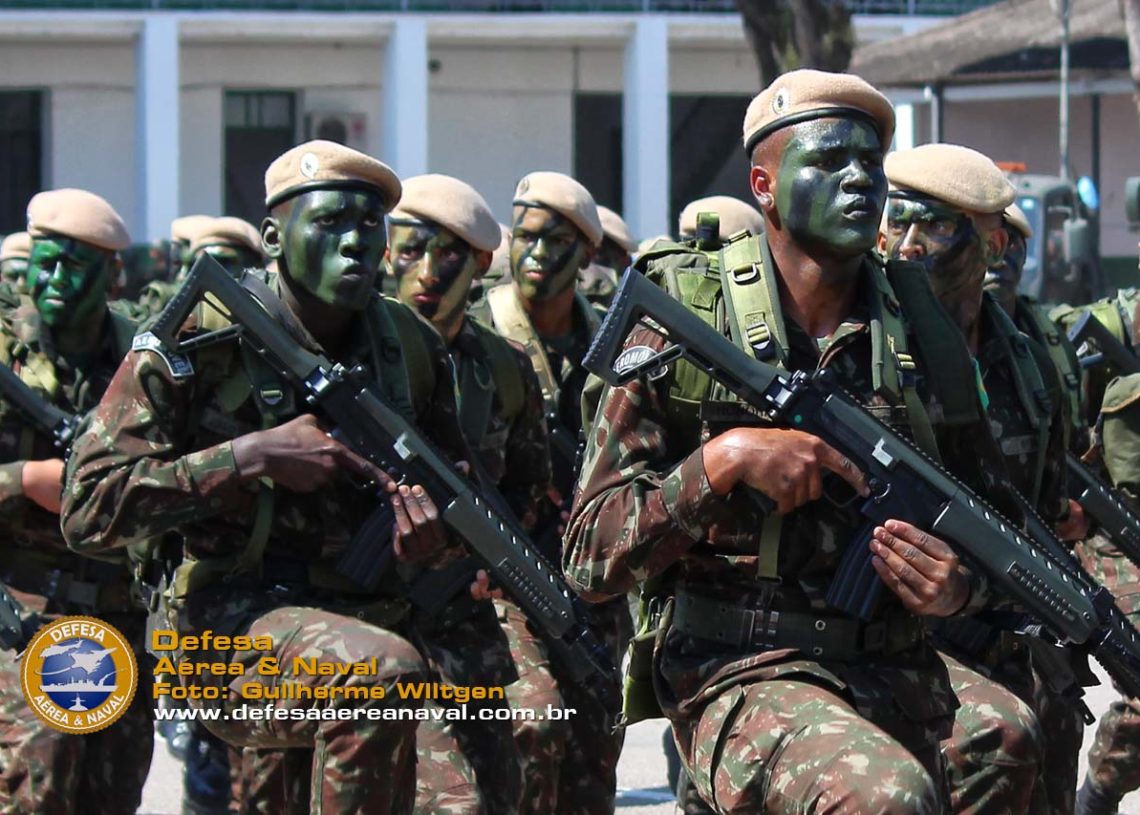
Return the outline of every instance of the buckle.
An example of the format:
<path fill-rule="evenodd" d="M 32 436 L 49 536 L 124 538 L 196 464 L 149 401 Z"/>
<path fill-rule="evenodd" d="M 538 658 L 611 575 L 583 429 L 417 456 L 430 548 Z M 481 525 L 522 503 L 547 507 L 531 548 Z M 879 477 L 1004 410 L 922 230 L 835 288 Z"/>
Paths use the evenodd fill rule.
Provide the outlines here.
<path fill-rule="evenodd" d="M 753 263 L 746 266 L 737 267 L 729 270 L 729 274 L 733 281 L 738 284 L 747 284 L 759 279 L 760 273 L 757 264 Z"/>
<path fill-rule="evenodd" d="M 771 330 L 765 321 L 760 320 L 745 326 L 746 339 L 753 350 L 756 358 L 761 361 L 767 361 L 776 355 L 776 350 L 772 340 Z"/>

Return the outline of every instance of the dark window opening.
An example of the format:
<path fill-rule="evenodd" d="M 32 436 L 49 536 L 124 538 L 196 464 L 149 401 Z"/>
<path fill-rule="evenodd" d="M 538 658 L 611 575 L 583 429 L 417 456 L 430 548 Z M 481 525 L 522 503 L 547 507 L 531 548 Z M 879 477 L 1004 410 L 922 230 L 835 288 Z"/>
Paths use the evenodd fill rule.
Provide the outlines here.
<path fill-rule="evenodd" d="M 264 92 L 226 91 L 225 99 L 225 213 L 259 225 L 265 215 L 264 196 L 264 173 L 272 161 L 296 143 L 296 95 L 292 92 Z"/>

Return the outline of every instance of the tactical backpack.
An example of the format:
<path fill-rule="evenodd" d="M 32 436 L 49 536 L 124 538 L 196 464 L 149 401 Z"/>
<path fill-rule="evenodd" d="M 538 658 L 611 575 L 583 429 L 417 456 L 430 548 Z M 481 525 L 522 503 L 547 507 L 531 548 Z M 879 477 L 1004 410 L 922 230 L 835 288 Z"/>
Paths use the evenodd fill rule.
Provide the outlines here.
<path fill-rule="evenodd" d="M 510 424 L 523 412 L 525 405 L 525 384 L 514 355 L 514 351 L 508 341 L 477 320 L 469 319 L 470 324 L 479 342 L 485 361 L 475 360 L 461 372 L 456 383 L 459 395 L 459 419 L 465 437 L 473 449 L 479 449 L 485 436 L 495 397 L 499 402 L 503 418 Z"/>

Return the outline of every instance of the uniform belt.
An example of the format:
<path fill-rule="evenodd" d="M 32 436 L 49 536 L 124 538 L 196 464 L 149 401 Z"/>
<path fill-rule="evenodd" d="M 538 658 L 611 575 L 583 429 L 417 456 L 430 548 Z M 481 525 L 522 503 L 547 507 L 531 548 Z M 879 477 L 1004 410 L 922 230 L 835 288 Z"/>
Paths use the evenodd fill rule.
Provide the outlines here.
<path fill-rule="evenodd" d="M 793 648 L 816 659 L 846 662 L 867 655 L 889 655 L 909 650 L 924 640 L 923 622 L 918 617 L 902 614 L 869 624 L 843 617 L 781 611 L 768 608 L 754 608 L 724 600 L 718 600 L 680 590 L 676 592 L 673 624 L 681 633 L 736 648 L 776 649 Z"/>
<path fill-rule="evenodd" d="M 129 573 L 123 566 L 95 561 L 83 565 L 81 575 L 71 569 L 55 567 L 41 558 L 30 557 L 24 562 L 8 562 L 0 566 L 0 574 L 5 584 L 16 590 L 42 596 L 61 605 L 64 613 L 80 610 L 97 613 L 114 612 L 129 612 L 137 609 L 131 598 Z"/>

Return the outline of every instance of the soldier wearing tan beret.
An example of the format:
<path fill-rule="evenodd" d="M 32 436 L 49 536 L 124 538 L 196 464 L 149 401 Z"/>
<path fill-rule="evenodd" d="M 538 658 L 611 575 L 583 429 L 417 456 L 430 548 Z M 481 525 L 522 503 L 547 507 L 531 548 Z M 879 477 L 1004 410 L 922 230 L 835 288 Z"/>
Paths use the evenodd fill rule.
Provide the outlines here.
<path fill-rule="evenodd" d="M 638 246 L 622 217 L 606 207 L 599 206 L 598 211 L 603 230 L 603 239 L 592 263 L 579 272 L 576 288 L 591 303 L 603 308 L 608 306 L 615 293 L 619 277 L 631 263 L 631 254 Z"/>
<path fill-rule="evenodd" d="M 259 229 L 243 219 L 227 216 L 212 219 L 193 230 L 188 254 L 191 266 L 200 254 L 207 253 L 237 278 L 245 268 L 258 268 L 264 263 Z"/>
<path fill-rule="evenodd" d="M 951 616 L 985 597 L 984 586 L 962 567 L 947 541 L 895 518 L 871 530 L 868 546 L 883 592 L 869 623 L 914 632 L 885 651 L 862 639 L 863 623 L 833 608 L 825 597 L 844 547 L 859 539 L 860 517 L 833 512 L 820 485 L 838 476 L 863 496 L 869 487 L 851 462 L 819 438 L 724 406 L 719 386 L 685 366 L 604 391 L 593 421 L 562 558 L 569 580 L 593 599 L 621 595 L 646 580 L 667 584 L 671 610 L 659 622 L 649 695 L 661 705 L 696 793 L 719 812 L 940 813 L 954 811 L 946 795 L 939 738 L 959 714 L 946 667 L 925 641 L 925 618 Z M 750 161 L 749 184 L 765 222 L 761 234 L 739 237 L 723 247 L 721 275 L 711 273 L 707 254 L 682 244 L 639 261 L 639 268 L 749 354 L 806 374 L 826 367 L 853 398 L 866 405 L 891 405 L 891 420 L 975 488 L 985 490 L 981 466 L 987 429 L 979 414 L 961 427 L 942 424 L 931 393 L 898 366 L 900 348 L 924 374 L 936 369 L 973 383 L 973 369 L 965 349 L 939 361 L 925 359 L 874 249 L 888 185 L 881 163 L 895 126 L 891 105 L 881 93 L 857 76 L 801 69 L 778 77 L 751 101 L 743 122 L 743 145 Z M 992 784 L 980 794 L 1022 794 L 1025 780 L 997 761 L 971 782 Z M 986 734 L 1035 754 L 1036 723 L 1027 718 Z M 665 350 L 668 339 L 641 325 L 627 339 L 627 354 Z M 776 504 L 768 513 L 742 499 L 738 486 L 760 491 Z M 1026 710 L 1010 693 L 999 689 L 998 698 Z M 877 372 L 896 372 L 889 387 Z"/>
<path fill-rule="evenodd" d="M 114 208 L 100 196 L 74 188 L 37 193 L 27 205 L 27 220 L 31 243 L 26 270 L 27 298 L 0 322 L 0 364 L 15 371 L 42 399 L 69 416 L 83 416 L 95 407 L 130 346 L 136 327 L 127 317 L 108 308 L 108 292 L 121 267 L 117 252 L 130 244 L 126 227 Z M 145 619 L 132 602 L 131 575 L 123 560 L 93 561 L 69 550 L 59 528 L 64 462 L 53 437 L 0 399 L 0 578 L 27 608 L 41 613 L 45 623 L 64 615 L 93 615 L 119 628 L 141 656 Z M 0 783 L 0 811 L 61 815 L 96 808 L 107 813 L 134 813 L 139 806 L 153 747 L 152 701 L 140 690 L 122 717 L 104 730 L 80 737 L 54 730 L 33 714 L 22 694 L 18 661 L 12 653 L 0 656 L 0 743 L 5 744 Z"/>
<path fill-rule="evenodd" d="M 484 468 L 523 525 L 531 530 L 553 510 L 547 496 L 551 481 L 550 453 L 539 383 L 525 351 L 466 314 L 467 294 L 473 282 L 482 276 L 502 238 L 502 229 L 477 191 L 458 179 L 439 174 L 406 178 L 400 204 L 388 217 L 388 264 L 396 277 L 399 299 L 431 321 L 447 343 L 456 370 L 461 426 Z M 554 812 L 560 762 L 569 727 L 565 722 L 550 720 L 517 720 L 512 727 L 522 771 L 498 746 L 498 733 L 482 726 L 466 728 L 472 732 L 466 741 L 481 746 L 469 755 L 449 756 L 440 767 L 438 756 L 420 755 L 420 788 L 446 789 L 453 801 L 459 784 L 452 777 L 458 762 L 470 761 L 493 811 L 515 811 L 522 785 L 523 812 Z M 521 681 L 508 686 L 511 707 L 541 709 L 561 696 L 550 670 L 550 657 L 543 642 L 529 634 L 524 614 L 512 600 L 494 601 Z M 419 795 L 421 810 L 432 811 L 431 798 Z"/>
<path fill-rule="evenodd" d="M 1001 263 L 1013 239 L 1023 248 L 1014 279 L 1024 259 L 1024 215 L 1010 209 L 1016 191 L 1000 169 L 985 155 L 961 145 L 932 144 L 888 155 L 885 168 L 892 186 L 881 248 L 890 256 L 921 263 L 941 304 L 954 319 L 978 365 L 987 396 L 987 410 L 1013 486 L 1042 518 L 1055 525 L 1059 537 L 1073 542 L 1084 537 L 1088 527 L 1079 506 L 1067 499 L 1065 455 L 1072 409 L 1079 410 L 1079 393 L 1067 394 L 1049 348 L 1021 332 L 1013 317 L 1017 314 L 1016 288 L 1000 287 L 1011 306 L 1007 311 L 995 298 L 982 294 L 988 270 Z M 1032 796 L 1011 811 L 1072 811 L 1082 724 L 1080 713 L 1054 675 L 1034 694 L 1034 672 L 1026 642 L 972 620 L 941 633 L 940 644 L 961 662 L 993 678 L 1025 701 L 1039 717 L 1045 737 L 1040 770 L 1027 760 L 1014 770 L 1025 779 L 1042 778 Z M 946 750 L 962 768 L 982 767 L 998 758 L 967 733 L 956 731 Z M 1043 326 L 1059 351 L 1060 337 L 1046 318 L 1039 325 L 1026 312 L 1027 326 L 1036 335 Z M 976 686 L 958 694 L 963 703 L 985 703 L 985 692 Z M 991 718 L 1014 713 L 991 708 Z"/>
<path fill-rule="evenodd" d="M 23 289 L 25 274 L 31 249 L 31 238 L 27 232 L 16 232 L 6 236 L 0 244 L 0 281 L 8 284 L 18 291 Z"/>
<path fill-rule="evenodd" d="M 1017 321 L 1015 314 L 1019 297 L 1017 292 L 1027 256 L 1027 241 L 1033 236 L 1032 228 L 1024 212 L 1015 203 L 1011 203 L 1003 213 L 1003 227 L 1007 237 L 1007 245 L 1001 260 L 987 270 L 983 288 L 991 293 L 1007 313 Z"/>
<path fill-rule="evenodd" d="M 473 313 L 525 348 L 541 385 L 550 436 L 556 501 L 567 510 L 575 478 L 575 443 L 582 424 L 580 397 L 588 375 L 580 363 L 600 322 L 598 313 L 575 286 L 578 275 L 589 266 L 604 238 L 604 230 L 593 195 L 575 179 L 557 172 L 533 172 L 520 179 L 513 198 L 510 253 L 512 285 L 492 288 Z M 558 682 L 566 704 L 580 711 L 572 720 L 567 746 L 556 767 L 558 812 L 612 812 L 616 790 L 616 767 L 623 737 L 611 729 L 603 710 L 573 682 Z M 612 649 L 613 662 L 618 665 L 632 628 L 625 599 L 590 607 L 591 624 Z M 557 515 L 537 535 L 555 560 L 559 559 L 560 522 Z"/>
<path fill-rule="evenodd" d="M 189 267 L 189 260 L 188 251 L 193 238 L 199 231 L 213 220 L 212 216 L 200 214 L 177 217 L 170 224 L 170 257 L 168 281 L 172 281 L 183 276 Z"/>
<path fill-rule="evenodd" d="M 763 218 L 758 210 L 735 197 L 718 195 L 696 200 L 686 205 L 679 216 L 678 233 L 682 241 L 696 237 L 697 227 L 697 214 L 704 212 L 715 213 L 719 218 L 719 237 L 721 241 L 727 240 L 729 236 L 746 230 L 752 234 L 758 234 L 763 228 Z"/>
<path fill-rule="evenodd" d="M 230 631 L 271 638 L 272 651 L 229 651 L 220 657 L 269 696 L 288 679 L 314 688 L 314 694 L 289 701 L 294 709 L 345 709 L 378 704 L 387 709 L 419 709 L 423 700 L 402 699 L 396 687 L 432 678 L 420 648 L 405 639 L 409 590 L 393 569 L 375 590 L 335 575 L 343 550 L 384 501 L 394 515 L 389 545 L 404 577 L 413 581 L 429 558 L 456 559 L 464 554 L 439 520 L 439 510 L 420 484 L 396 485 L 389 476 L 331 436 L 332 427 L 240 342 L 214 344 L 207 353 L 182 358 L 151 335 L 141 336 L 91 422 L 100 431 L 84 435 L 74 447 L 62 524 L 72 548 L 111 553 L 136 540 L 174 536 L 184 542 L 183 587 L 172 609 L 181 632 Z M 332 142 L 315 141 L 295 146 L 273 162 L 265 173 L 267 214 L 260 235 L 272 267 L 243 274 L 270 313 L 280 317 L 300 344 L 350 368 L 358 365 L 376 389 L 455 462 L 467 457 L 446 349 L 432 327 L 403 305 L 373 291 L 386 243 L 384 218 L 400 197 L 401 184 L 391 169 L 374 158 Z M 417 722 L 402 714 L 397 721 L 315 717 L 275 722 L 231 719 L 212 731 L 234 747 L 257 746 L 259 780 L 282 779 L 308 799 L 286 803 L 316 813 L 379 812 L 409 814 L 415 805 Z M 331 693 L 345 678 L 294 674 L 294 657 L 352 662 L 376 660 L 378 671 L 347 678 L 364 697 Z M 491 603 L 479 601 L 447 631 L 494 663 L 495 647 L 470 630 L 471 620 L 486 620 L 502 640 Z M 183 337 L 219 316 L 204 305 L 179 332 Z M 236 688 L 223 705 L 228 713 L 247 704 Z M 435 732 L 446 749 L 456 748 L 454 736 L 439 723 Z M 267 656 L 283 669 L 278 677 L 257 670 Z M 285 812 L 286 804 L 270 801 L 250 805 Z M 487 684 L 506 684 L 505 677 L 489 670 Z"/>

